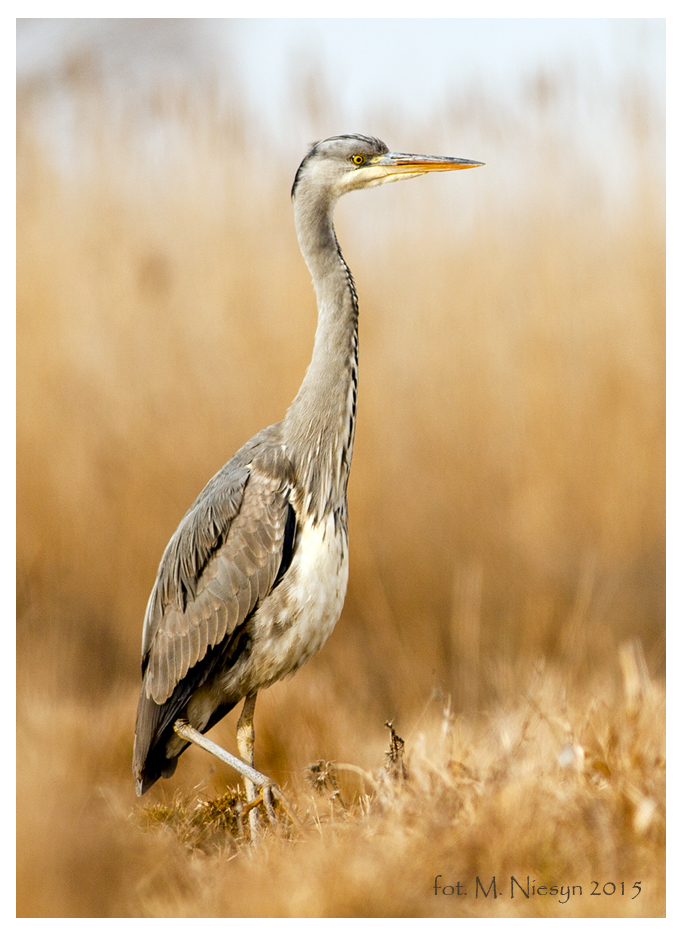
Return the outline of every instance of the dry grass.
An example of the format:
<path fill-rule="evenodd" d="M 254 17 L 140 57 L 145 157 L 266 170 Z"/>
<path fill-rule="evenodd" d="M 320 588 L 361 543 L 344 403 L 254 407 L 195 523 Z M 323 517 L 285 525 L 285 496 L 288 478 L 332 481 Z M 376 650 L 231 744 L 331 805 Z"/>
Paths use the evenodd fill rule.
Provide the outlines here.
<path fill-rule="evenodd" d="M 550 195 L 555 162 L 539 180 L 543 196 L 523 208 L 486 197 L 486 172 L 495 172 L 496 135 L 481 131 L 485 151 L 457 153 L 487 160 L 487 168 L 452 181 L 482 209 L 466 229 L 453 224 L 429 180 L 380 195 L 372 216 L 357 197 L 340 206 L 338 229 L 361 296 L 361 379 L 358 431 L 350 489 L 351 578 L 344 616 L 324 651 L 294 678 L 262 694 L 257 715 L 257 765 L 281 781 L 305 818 L 304 830 L 280 829 L 254 851 L 241 842 L 232 814 L 234 776 L 195 750 L 184 755 L 175 778 L 157 785 L 144 803 L 135 802 L 130 769 L 141 619 L 159 556 L 179 518 L 204 482 L 255 430 L 282 417 L 307 365 L 316 318 L 309 278 L 297 250 L 287 195 L 291 172 L 232 185 L 223 168 L 242 154 L 239 129 L 184 101 L 171 115 L 187 144 L 161 172 L 137 163 L 136 128 L 103 126 L 92 91 L 80 114 L 88 158 L 73 176 L 55 170 L 35 136 L 40 94 L 20 100 L 18 231 L 18 914 L 23 915 L 398 915 L 661 916 L 664 912 L 664 605 L 664 257 L 662 200 L 657 178 L 613 214 L 597 198 Z M 389 718 L 406 742 L 406 780 L 380 776 Z M 510 875 L 539 884 L 582 886 L 582 896 L 509 898 Z M 336 764 L 339 788 L 312 789 L 303 767 L 321 761 Z M 473 898 L 476 876 L 506 882 L 501 899 Z M 463 881 L 468 897 L 433 895 L 436 874 L 443 886 Z M 615 896 L 590 896 L 594 880 L 617 884 Z M 214 732 L 230 748 L 235 715 Z M 643 886 L 636 900 L 620 894 L 621 882 Z M 633 138 L 634 163 L 646 144 Z M 373 220 L 385 210 L 392 226 Z"/>
<path fill-rule="evenodd" d="M 475 717 L 459 717 L 435 699 L 406 738 L 406 779 L 391 779 L 385 771 L 338 763 L 335 784 L 313 786 L 302 773 L 284 773 L 287 790 L 305 824 L 301 830 L 284 823 L 253 849 L 237 834 L 233 792 L 210 795 L 230 779 L 196 756 L 190 770 L 203 781 L 193 790 L 184 770 L 185 789 L 160 791 L 152 805 L 134 805 L 122 771 L 128 759 L 132 696 L 97 706 L 35 702 L 23 712 L 19 752 L 21 762 L 19 915 L 254 916 L 661 916 L 664 912 L 664 699 L 661 687 L 639 678 L 636 690 L 604 685 L 568 696 L 560 673 L 538 665 L 515 700 Z M 365 764 L 381 765 L 386 741 L 375 724 L 364 726 Z M 557 894 L 510 898 L 511 878 L 558 889 Z M 302 726 L 295 721 L 285 734 L 290 763 L 297 763 Z M 495 875 L 499 898 L 476 896 L 477 876 L 487 890 Z M 463 897 L 433 892 L 437 874 L 443 887 L 462 885 Z"/>

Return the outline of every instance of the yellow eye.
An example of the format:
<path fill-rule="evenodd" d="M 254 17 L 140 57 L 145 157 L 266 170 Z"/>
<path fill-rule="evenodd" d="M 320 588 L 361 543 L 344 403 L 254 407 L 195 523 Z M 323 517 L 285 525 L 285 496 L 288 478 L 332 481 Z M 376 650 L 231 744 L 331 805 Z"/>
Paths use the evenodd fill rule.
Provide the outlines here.
<path fill-rule="evenodd" d="M 358 154 L 353 157 L 353 161 L 355 165 L 359 166 L 363 164 L 365 161 L 365 157 L 362 155 Z"/>

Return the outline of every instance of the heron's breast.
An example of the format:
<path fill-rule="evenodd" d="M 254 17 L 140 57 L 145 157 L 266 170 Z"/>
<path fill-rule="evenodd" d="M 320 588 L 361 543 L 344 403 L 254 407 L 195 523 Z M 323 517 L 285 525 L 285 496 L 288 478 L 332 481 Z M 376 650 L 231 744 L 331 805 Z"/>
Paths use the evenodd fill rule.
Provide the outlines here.
<path fill-rule="evenodd" d="M 307 520 L 297 534 L 297 543 L 291 566 L 278 587 L 262 604 L 254 616 L 253 645 L 251 663 L 262 685 L 271 683 L 295 671 L 320 649 L 330 635 L 341 614 L 348 580 L 348 547 L 346 530 L 334 523 L 334 517 L 329 516 L 317 524 Z"/>

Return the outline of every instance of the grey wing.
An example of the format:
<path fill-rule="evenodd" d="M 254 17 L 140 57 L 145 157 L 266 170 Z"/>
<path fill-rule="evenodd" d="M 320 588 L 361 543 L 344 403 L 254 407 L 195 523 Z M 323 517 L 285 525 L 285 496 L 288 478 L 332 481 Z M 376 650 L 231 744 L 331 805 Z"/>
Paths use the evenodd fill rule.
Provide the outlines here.
<path fill-rule="evenodd" d="M 291 468 L 283 455 L 274 450 L 222 478 L 220 472 L 207 486 L 188 513 L 166 549 L 148 605 L 143 632 L 143 694 L 159 705 L 166 702 L 191 668 L 244 621 L 272 589 L 282 562 L 287 521 L 290 510 Z"/>

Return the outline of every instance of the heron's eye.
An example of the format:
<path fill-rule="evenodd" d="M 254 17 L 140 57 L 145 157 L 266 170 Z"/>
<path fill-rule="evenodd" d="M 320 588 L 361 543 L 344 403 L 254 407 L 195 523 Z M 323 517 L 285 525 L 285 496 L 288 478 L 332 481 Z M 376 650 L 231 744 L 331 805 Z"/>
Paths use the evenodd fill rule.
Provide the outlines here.
<path fill-rule="evenodd" d="M 365 157 L 362 155 L 358 154 L 353 157 L 353 161 L 355 165 L 359 166 L 363 164 L 365 161 Z"/>

